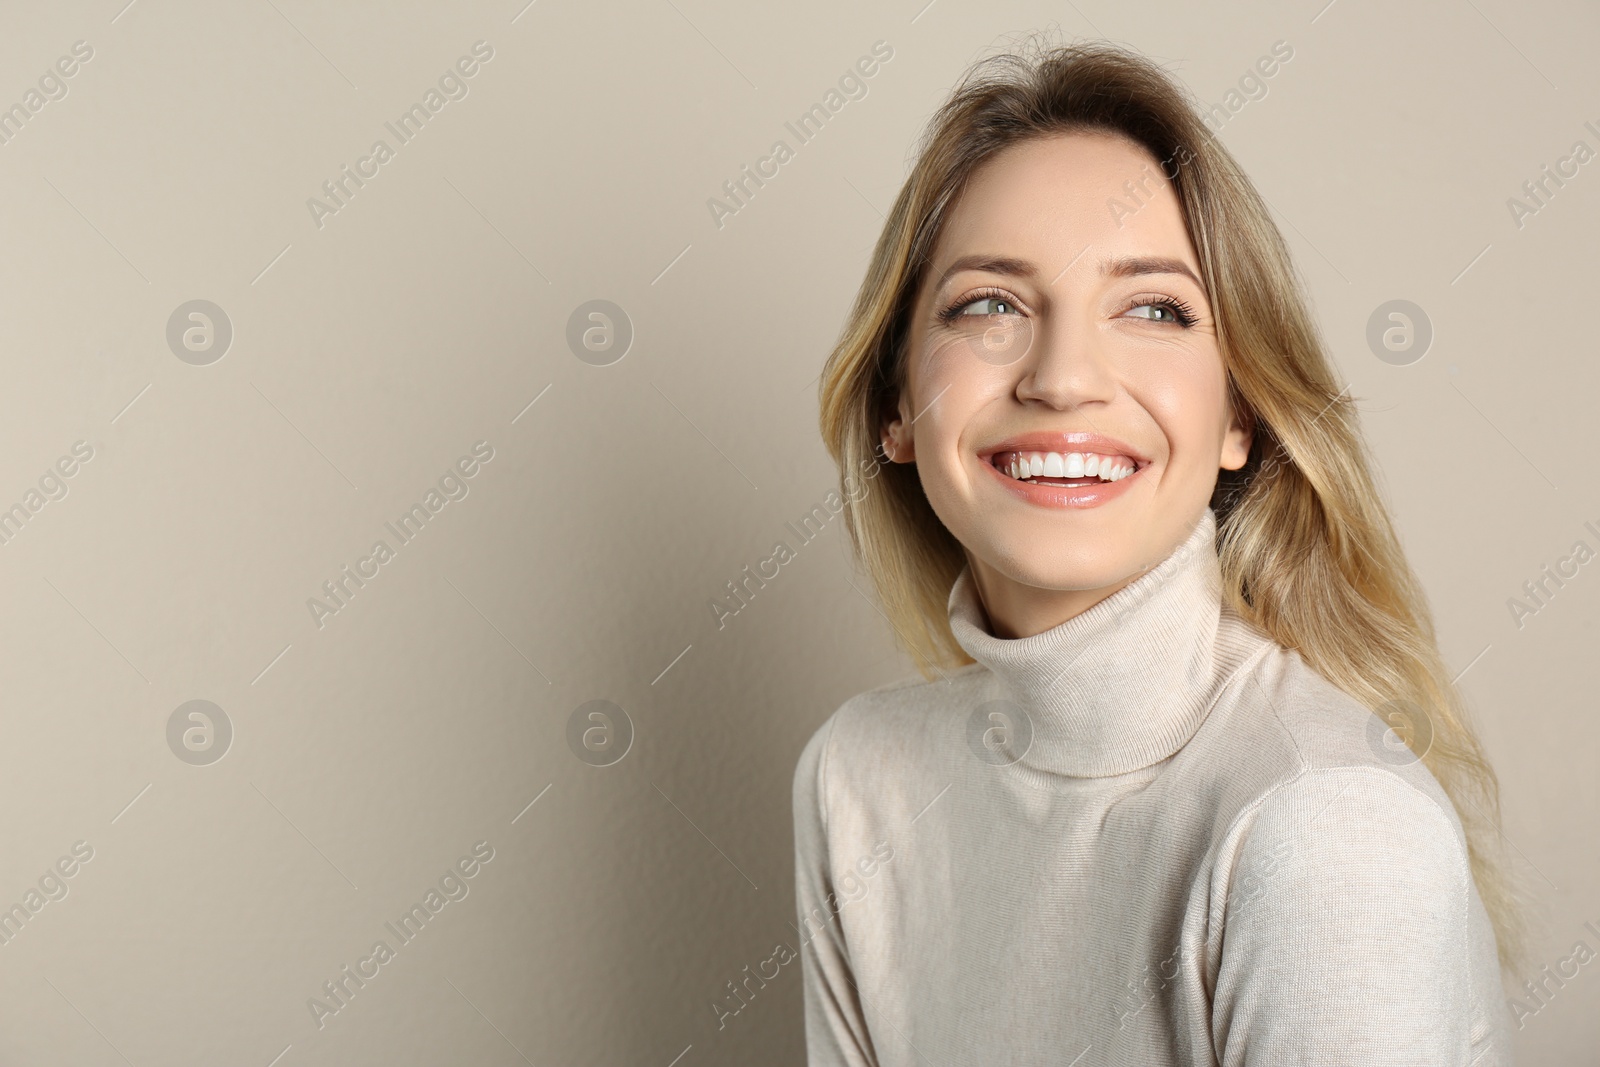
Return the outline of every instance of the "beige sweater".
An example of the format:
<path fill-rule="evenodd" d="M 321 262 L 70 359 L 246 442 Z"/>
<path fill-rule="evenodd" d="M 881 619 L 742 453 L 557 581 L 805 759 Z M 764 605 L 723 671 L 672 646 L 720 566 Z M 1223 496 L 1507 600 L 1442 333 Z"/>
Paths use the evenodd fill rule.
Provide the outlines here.
<path fill-rule="evenodd" d="M 1510 1021 L 1491 927 L 1470 875 L 1459 820 L 1436 780 L 1375 716 L 1222 603 L 1214 514 L 1210 509 L 1171 557 L 1093 608 L 1032 638 L 992 637 L 968 569 L 953 584 L 948 613 L 957 640 L 977 662 L 930 683 L 914 677 L 853 696 L 821 725 L 800 755 L 793 784 L 799 923 L 809 1064 L 891 1067 L 1021 1067 L 1025 1065 L 1452 1065 L 1494 1067 L 1510 1063 Z"/>

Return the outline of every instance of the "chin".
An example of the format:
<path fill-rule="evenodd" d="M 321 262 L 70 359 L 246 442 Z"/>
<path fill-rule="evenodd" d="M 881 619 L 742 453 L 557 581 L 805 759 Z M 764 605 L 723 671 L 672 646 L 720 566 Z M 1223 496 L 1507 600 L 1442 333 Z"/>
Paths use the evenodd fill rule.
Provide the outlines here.
<path fill-rule="evenodd" d="M 1144 569 L 1134 550 L 1137 546 L 1125 544 L 1113 549 L 1085 548 L 1077 551 L 1061 550 L 1047 554 L 1032 550 L 1013 550 L 1008 546 L 994 553 L 980 556 L 990 567 L 1018 584 L 1049 591 L 1091 591 L 1110 587 L 1136 576 Z"/>

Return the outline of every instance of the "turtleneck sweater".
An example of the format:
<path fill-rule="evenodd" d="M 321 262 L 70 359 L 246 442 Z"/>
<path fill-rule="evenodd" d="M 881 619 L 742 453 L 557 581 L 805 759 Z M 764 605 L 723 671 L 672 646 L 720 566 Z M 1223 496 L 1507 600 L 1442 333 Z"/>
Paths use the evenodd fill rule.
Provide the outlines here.
<path fill-rule="evenodd" d="M 947 612 L 956 641 L 976 661 L 933 682 L 914 676 L 850 697 L 821 724 L 800 753 L 793 783 L 797 896 L 808 1062 L 813 1067 L 992 1067 L 1386 1065 L 1509 1065 L 1511 1017 L 1500 978 L 1494 934 L 1470 873 L 1461 821 L 1435 777 L 1377 716 L 1231 609 L 1223 597 L 1214 512 L 1210 508 L 1167 559 L 1087 610 L 1039 634 L 1014 640 L 994 637 L 968 565 L 951 588 Z"/>

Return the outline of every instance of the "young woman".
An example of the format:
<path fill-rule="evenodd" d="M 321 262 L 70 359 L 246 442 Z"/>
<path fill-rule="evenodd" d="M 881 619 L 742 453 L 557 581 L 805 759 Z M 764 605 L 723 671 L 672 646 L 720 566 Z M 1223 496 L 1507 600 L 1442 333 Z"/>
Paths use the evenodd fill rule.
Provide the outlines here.
<path fill-rule="evenodd" d="M 1318 340 L 1281 237 L 1260 197 L 1177 85 L 1148 59 L 1106 45 L 997 57 L 977 66 L 935 117 L 878 243 L 857 301 L 820 382 L 822 434 L 842 473 L 851 538 L 921 675 L 853 696 L 817 730 L 797 762 L 794 802 L 807 1040 L 811 1065 L 1502 1065 L 1510 1062 L 1510 1019 L 1498 971 L 1520 945 L 1515 900 L 1497 856 L 1498 789 L 1437 649 L 1429 613 L 1374 484 L 1354 411 Z"/>

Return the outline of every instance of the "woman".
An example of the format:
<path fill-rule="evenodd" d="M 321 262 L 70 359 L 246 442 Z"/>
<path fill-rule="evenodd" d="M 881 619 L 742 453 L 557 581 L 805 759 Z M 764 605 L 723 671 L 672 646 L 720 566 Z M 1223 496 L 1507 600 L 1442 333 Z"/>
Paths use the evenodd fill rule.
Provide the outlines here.
<path fill-rule="evenodd" d="M 1438 652 L 1426 604 L 1374 485 L 1352 405 L 1331 370 L 1264 202 L 1173 81 L 1147 59 L 1106 45 L 997 57 L 977 66 L 935 117 L 879 241 L 853 312 L 821 378 L 821 431 L 848 487 L 858 470 L 873 478 L 847 497 L 847 526 L 899 637 L 923 674 L 846 700 L 804 747 L 793 781 L 808 1055 L 813 1065 L 1509 1064 L 1509 1018 L 1497 969 L 1520 945 L 1515 900 L 1496 857 L 1497 787 Z"/>

